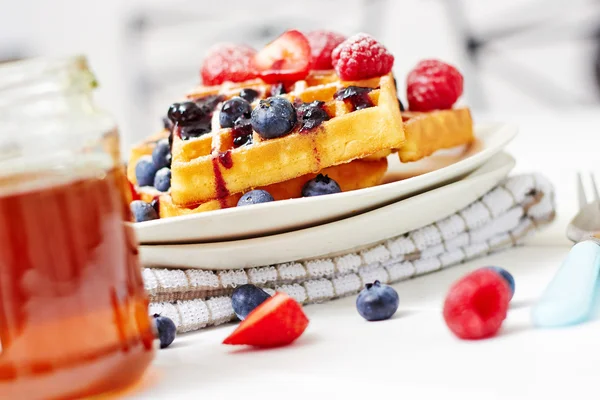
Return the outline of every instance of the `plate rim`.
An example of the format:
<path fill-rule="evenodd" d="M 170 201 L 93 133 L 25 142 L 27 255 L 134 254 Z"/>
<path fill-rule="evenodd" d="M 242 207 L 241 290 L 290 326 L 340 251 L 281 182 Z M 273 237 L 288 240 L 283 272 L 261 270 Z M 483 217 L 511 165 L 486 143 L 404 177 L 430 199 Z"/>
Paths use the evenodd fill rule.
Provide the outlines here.
<path fill-rule="evenodd" d="M 145 245 L 205 243 L 218 243 L 223 241 L 240 240 L 240 237 L 247 236 L 243 239 L 270 236 L 277 233 L 243 235 L 242 233 L 225 235 L 225 238 L 201 238 L 197 237 L 190 239 L 143 240 L 139 238 L 147 236 L 146 232 L 150 230 L 159 229 L 165 225 L 201 224 L 205 221 L 210 219 L 233 218 L 241 213 L 259 212 L 270 208 L 283 206 L 289 208 L 318 202 L 323 200 L 317 197 L 309 197 L 283 200 L 272 203 L 257 204 L 250 208 L 238 208 L 234 207 L 201 213 L 171 217 L 167 218 L 137 223 L 127 223 L 135 229 L 139 243 Z M 436 178 L 452 169 L 458 171 L 452 173 L 457 177 L 469 172 L 470 167 L 478 168 L 505 148 L 519 134 L 519 128 L 517 124 L 509 122 L 489 122 L 474 124 L 474 130 L 494 129 L 498 131 L 506 131 L 506 135 L 501 135 L 498 143 L 492 147 L 486 147 L 474 154 L 453 164 L 419 175 L 399 181 L 332 195 L 338 202 L 355 195 L 359 192 L 361 196 L 376 196 L 381 192 L 393 190 L 396 186 L 404 184 L 408 181 L 414 182 L 414 179 L 422 180 L 426 179 L 430 181 L 439 179 L 443 182 L 443 178 Z M 377 204 L 376 208 L 382 207 L 390 203 Z M 314 224 L 314 227 L 328 222 Z M 339 219 L 351 217 L 347 216 Z"/>
<path fill-rule="evenodd" d="M 211 247 L 222 247 L 216 251 L 223 254 L 232 251 L 232 246 L 251 248 L 258 241 L 268 240 L 276 245 L 278 241 L 293 240 L 293 236 L 304 235 L 310 235 L 315 231 L 329 228 L 334 224 L 341 226 L 356 223 L 356 220 L 371 218 L 374 213 L 385 213 L 401 204 L 406 207 L 406 203 L 419 202 L 425 196 L 431 196 L 432 192 L 445 191 L 451 187 L 462 186 L 471 179 L 482 179 L 506 168 L 506 172 L 501 179 L 505 178 L 513 169 L 516 163 L 515 159 L 509 154 L 504 151 L 495 156 L 464 179 L 396 202 L 364 213 L 339 220 L 326 224 L 319 225 L 295 231 L 254 238 L 208 243 L 172 244 L 140 245 L 140 251 L 143 262 L 146 252 L 160 251 L 167 248 L 173 251 L 179 249 L 195 252 L 198 246 L 206 248 Z M 239 266 L 226 265 L 206 267 L 188 266 L 183 266 L 177 263 L 168 263 L 158 264 L 144 262 L 144 266 L 159 268 L 170 268 L 212 270 L 238 270 L 288 262 L 302 261 L 333 256 L 337 253 L 344 253 L 356 251 L 357 246 L 352 246 L 344 249 L 321 254 L 290 259 L 286 261 L 266 262 L 254 262 Z M 377 239 L 366 244 L 362 244 L 360 247 L 368 246 L 408 232 L 399 230 L 398 232 L 386 237 Z M 489 171 L 482 172 L 480 171 L 497 159 L 505 158 L 504 161 Z M 469 202 L 463 206 L 468 206 Z"/>

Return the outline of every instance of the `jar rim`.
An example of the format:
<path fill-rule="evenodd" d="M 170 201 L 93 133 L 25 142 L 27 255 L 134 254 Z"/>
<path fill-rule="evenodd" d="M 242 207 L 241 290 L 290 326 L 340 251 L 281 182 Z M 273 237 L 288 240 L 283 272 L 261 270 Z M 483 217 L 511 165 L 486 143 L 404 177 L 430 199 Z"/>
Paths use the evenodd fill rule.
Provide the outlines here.
<path fill-rule="evenodd" d="M 0 64 L 0 96 L 3 91 L 16 89 L 22 86 L 29 86 L 38 82 L 45 82 L 53 80 L 59 81 L 63 83 L 65 90 L 69 89 L 69 86 L 84 89 L 92 90 L 98 85 L 94 75 L 88 65 L 86 56 L 82 55 L 72 55 L 61 57 L 34 57 Z"/>

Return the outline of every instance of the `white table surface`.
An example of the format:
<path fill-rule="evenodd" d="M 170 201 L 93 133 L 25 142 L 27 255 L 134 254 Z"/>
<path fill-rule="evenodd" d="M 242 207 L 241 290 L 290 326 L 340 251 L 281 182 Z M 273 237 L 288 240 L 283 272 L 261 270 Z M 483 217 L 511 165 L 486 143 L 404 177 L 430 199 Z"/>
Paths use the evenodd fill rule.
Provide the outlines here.
<path fill-rule="evenodd" d="M 304 335 L 294 344 L 285 348 L 262 350 L 224 346 L 219 343 L 236 327 L 231 324 L 179 336 L 170 348 L 158 352 L 157 358 L 141 389 L 130 397 L 138 399 L 310 399 L 386 398 L 401 399 L 441 398 L 446 399 L 597 399 L 599 390 L 596 383 L 600 368 L 600 322 L 596 321 L 565 329 L 543 330 L 533 328 L 529 319 L 530 307 L 543 290 L 569 250 L 569 243 L 564 237 L 564 229 L 576 210 L 575 174 L 578 169 L 588 171 L 597 164 L 600 141 L 600 111 L 563 115 L 557 113 L 529 116 L 512 115 L 503 119 L 519 123 L 522 132 L 507 150 L 518 160 L 514 173 L 537 171 L 546 175 L 556 186 L 558 213 L 555 223 L 532 239 L 524 246 L 394 285 L 400 296 L 400 309 L 391 320 L 373 323 L 366 322 L 356 313 L 354 296 L 304 308 L 311 322 Z M 441 306 L 449 285 L 468 271 L 484 265 L 500 265 L 512 272 L 516 281 L 516 293 L 503 328 L 497 337 L 481 341 L 460 341 L 449 332 L 442 319 Z"/>

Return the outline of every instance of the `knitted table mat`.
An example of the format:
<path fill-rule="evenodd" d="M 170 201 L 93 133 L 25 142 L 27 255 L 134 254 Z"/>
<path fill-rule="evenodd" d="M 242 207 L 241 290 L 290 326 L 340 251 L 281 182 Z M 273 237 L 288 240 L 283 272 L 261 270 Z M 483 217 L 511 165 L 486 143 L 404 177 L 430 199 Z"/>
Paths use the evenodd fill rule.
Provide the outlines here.
<path fill-rule="evenodd" d="M 181 333 L 227 322 L 234 319 L 230 296 L 236 286 L 251 283 L 263 288 L 271 294 L 277 291 L 285 292 L 302 304 L 320 302 L 357 293 L 368 283 L 378 280 L 384 283 L 392 283 L 441 269 L 522 243 L 524 239 L 554 219 L 555 207 L 553 187 L 543 176 L 535 174 L 510 177 L 478 200 L 462 210 L 444 219 L 408 233 L 375 244 L 365 249 L 333 258 L 285 263 L 255 268 L 222 271 L 216 270 L 144 268 L 143 273 L 144 283 L 151 300 L 150 314 L 157 313 L 172 318 Z"/>

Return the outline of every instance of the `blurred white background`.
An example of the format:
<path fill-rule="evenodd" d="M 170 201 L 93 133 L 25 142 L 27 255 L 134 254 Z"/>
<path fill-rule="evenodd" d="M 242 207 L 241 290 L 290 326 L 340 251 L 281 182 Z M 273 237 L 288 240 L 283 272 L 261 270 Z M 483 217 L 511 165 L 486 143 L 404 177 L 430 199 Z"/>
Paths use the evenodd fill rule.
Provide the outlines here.
<path fill-rule="evenodd" d="M 199 67 L 206 47 L 219 41 L 245 42 L 258 47 L 288 28 L 310 29 L 325 28 L 351 34 L 360 31 L 369 32 L 387 45 L 396 57 L 394 69 L 400 85 L 409 69 L 423 57 L 436 57 L 456 64 L 466 75 L 467 91 L 463 100 L 477 110 L 489 112 L 536 112 L 559 109 L 597 107 L 600 99 L 600 0 L 310 0 L 289 2 L 266 0 L 241 1 L 115 0 L 92 1 L 86 0 L 0 0 L 0 61 L 38 55 L 87 54 L 101 85 L 96 96 L 99 104 L 115 115 L 121 128 L 125 147 L 159 128 L 161 118 L 170 103 L 177 100 L 198 81 Z"/>

